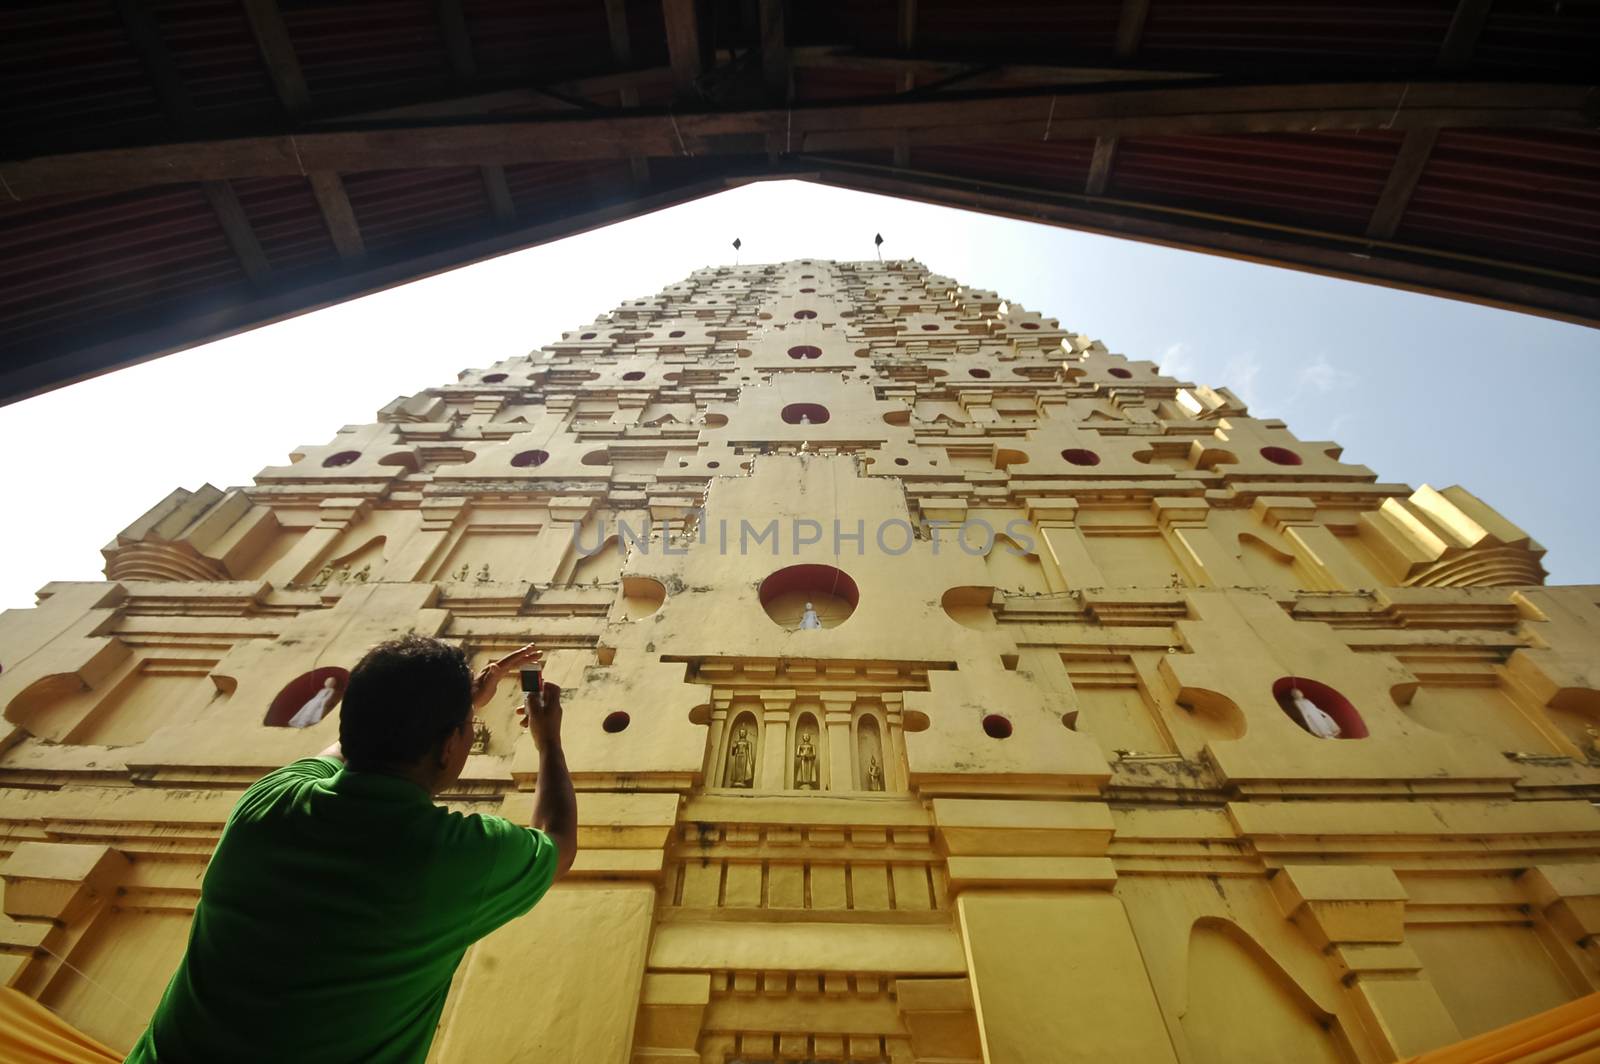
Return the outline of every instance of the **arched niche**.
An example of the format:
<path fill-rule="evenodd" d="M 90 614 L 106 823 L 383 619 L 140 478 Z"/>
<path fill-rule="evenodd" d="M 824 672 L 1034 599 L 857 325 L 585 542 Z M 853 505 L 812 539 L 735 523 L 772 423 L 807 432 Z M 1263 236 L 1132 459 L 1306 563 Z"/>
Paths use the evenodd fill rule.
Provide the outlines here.
<path fill-rule="evenodd" d="M 796 790 L 820 791 L 826 788 L 828 778 L 824 740 L 817 716 L 811 710 L 802 710 L 796 714 L 789 738 L 787 785 Z"/>
<path fill-rule="evenodd" d="M 1192 926 L 1188 946 L 1187 996 L 1180 1021 L 1193 1063 L 1204 1064 L 1293 1061 L 1297 1064 L 1349 1064 L 1357 1058 L 1336 1017 L 1320 1008 L 1290 975 L 1230 922 L 1206 918 Z"/>
<path fill-rule="evenodd" d="M 665 586 L 659 581 L 652 578 L 639 576 L 627 576 L 622 579 L 621 588 L 624 612 L 629 620 L 638 620 L 653 614 L 663 605 L 666 595 Z"/>
<path fill-rule="evenodd" d="M 1332 718 L 1341 732 L 1336 738 L 1345 739 L 1368 738 L 1368 730 L 1358 710 L 1345 696 L 1331 686 L 1306 677 L 1286 676 L 1275 681 L 1272 686 L 1272 695 L 1286 716 L 1298 726 L 1309 733 L 1314 734 L 1294 702 L 1291 691 L 1298 689 L 1318 709 Z"/>
<path fill-rule="evenodd" d="M 734 714 L 725 732 L 724 749 L 719 759 L 716 779 L 719 786 L 741 789 L 754 789 L 759 778 L 761 727 L 755 712 L 743 710 Z"/>
<path fill-rule="evenodd" d="M 854 786 L 857 790 L 878 792 L 887 791 L 891 771 L 886 759 L 884 739 L 885 727 L 872 709 L 862 709 L 857 712 L 854 730 L 855 744 Z"/>
<path fill-rule="evenodd" d="M 1184 712 L 1188 721 L 1198 729 L 1207 740 L 1224 739 L 1235 739 L 1243 736 L 1246 730 L 1246 724 L 1243 712 L 1233 700 L 1217 691 L 1195 687 L 1185 687 L 1179 691 L 1176 701 L 1177 706 Z"/>
<path fill-rule="evenodd" d="M 309 726 L 328 718 L 341 701 L 349 680 L 349 671 L 341 667 L 325 666 L 302 674 L 284 686 L 273 700 L 263 720 L 263 725 L 271 727 Z M 315 698 L 321 711 L 311 710 L 316 719 L 307 724 L 290 724 Z"/>
<path fill-rule="evenodd" d="M 1552 721 L 1577 748 L 1584 757 L 1591 760 L 1600 760 L 1600 690 L 1585 688 L 1564 688 L 1551 698 L 1545 710 Z"/>
<path fill-rule="evenodd" d="M 1020 545 L 1004 534 L 996 535 L 989 551 L 985 557 L 985 565 L 993 586 L 1007 591 L 1023 593 L 1045 593 L 1048 589 L 1042 564 L 1037 554 L 1023 551 Z"/>
<path fill-rule="evenodd" d="M 623 559 L 617 536 L 612 534 L 605 539 L 598 550 L 577 559 L 570 582 L 574 586 L 614 583 L 618 581 Z"/>
<path fill-rule="evenodd" d="M 855 581 L 847 574 L 835 567 L 815 564 L 788 566 L 769 575 L 760 585 L 759 598 L 764 610 L 775 623 L 791 630 L 800 630 L 804 622 L 808 602 L 822 629 L 833 628 L 845 622 L 853 613 L 859 601 L 859 592 Z"/>

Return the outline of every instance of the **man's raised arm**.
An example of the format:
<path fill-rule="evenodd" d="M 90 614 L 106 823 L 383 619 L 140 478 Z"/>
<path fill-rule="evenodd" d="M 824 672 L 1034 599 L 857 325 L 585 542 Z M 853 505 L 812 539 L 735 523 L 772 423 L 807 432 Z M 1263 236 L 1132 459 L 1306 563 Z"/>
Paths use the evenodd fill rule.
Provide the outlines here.
<path fill-rule="evenodd" d="M 539 692 L 527 694 L 522 710 L 539 753 L 539 765 L 533 813 L 533 826 L 545 832 L 556 843 L 558 858 L 556 879 L 563 877 L 571 867 L 577 851 L 577 802 L 561 744 L 561 722 L 560 687 L 545 680 Z"/>

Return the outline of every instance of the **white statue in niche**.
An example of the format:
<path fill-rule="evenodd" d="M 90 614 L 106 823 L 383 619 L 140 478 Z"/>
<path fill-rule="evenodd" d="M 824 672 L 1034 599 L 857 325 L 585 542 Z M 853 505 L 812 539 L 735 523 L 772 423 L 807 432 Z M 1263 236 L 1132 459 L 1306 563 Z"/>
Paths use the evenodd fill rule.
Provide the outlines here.
<path fill-rule="evenodd" d="M 738 730 L 729 750 L 729 759 L 727 771 L 727 786 L 748 788 L 753 786 L 754 756 L 754 745 L 748 737 L 748 729 L 742 725 Z"/>
<path fill-rule="evenodd" d="M 807 601 L 799 625 L 799 630 L 821 629 L 822 625 L 819 617 L 813 607 L 813 603 Z"/>
<path fill-rule="evenodd" d="M 1291 688 L 1290 696 L 1305 726 L 1312 734 L 1320 738 L 1339 738 L 1342 734 L 1342 729 L 1332 717 L 1309 700 L 1299 688 Z"/>
<path fill-rule="evenodd" d="M 336 690 L 336 678 L 330 677 L 324 681 L 323 687 L 314 694 L 287 722 L 287 727 L 302 728 L 316 724 L 324 717 L 335 696 Z"/>
<path fill-rule="evenodd" d="M 795 755 L 795 789 L 818 789 L 819 784 L 816 752 L 809 732 L 802 732 Z"/>

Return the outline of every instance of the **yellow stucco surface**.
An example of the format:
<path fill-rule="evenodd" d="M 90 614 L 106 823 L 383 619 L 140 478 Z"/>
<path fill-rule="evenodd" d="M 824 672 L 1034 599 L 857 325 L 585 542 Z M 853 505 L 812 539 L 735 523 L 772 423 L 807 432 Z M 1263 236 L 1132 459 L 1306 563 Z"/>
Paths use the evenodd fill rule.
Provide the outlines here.
<path fill-rule="evenodd" d="M 0 613 L 0 971 L 7 983 L 118 1050 L 133 1043 L 180 953 L 206 861 L 232 803 L 250 780 L 335 738 L 339 710 L 303 730 L 282 722 L 375 641 L 412 630 L 459 642 L 477 663 L 534 640 L 566 694 L 566 749 L 580 797 L 582 851 L 572 874 L 533 912 L 472 947 L 458 972 L 431 1058 L 441 1063 L 534 1059 L 627 1064 L 1391 1061 L 1429 1051 L 1595 992 L 1600 900 L 1600 587 L 1544 588 L 1539 545 L 1466 489 L 1399 486 L 1250 411 L 1224 388 L 1171 379 L 1037 313 L 908 263 L 798 262 L 706 269 L 529 352 L 394 402 L 234 488 L 176 489 L 107 544 L 105 582 L 45 584 L 36 608 Z M 447 803 L 527 819 L 538 768 L 510 683 L 481 715 L 488 733 Z M 1341 729 L 1337 739 L 1315 735 L 1290 686 Z"/>

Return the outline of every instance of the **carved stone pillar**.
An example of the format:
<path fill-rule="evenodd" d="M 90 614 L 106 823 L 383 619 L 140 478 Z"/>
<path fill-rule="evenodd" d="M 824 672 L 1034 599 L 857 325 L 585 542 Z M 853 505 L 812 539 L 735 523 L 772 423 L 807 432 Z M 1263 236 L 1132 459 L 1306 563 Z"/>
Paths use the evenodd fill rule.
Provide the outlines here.
<path fill-rule="evenodd" d="M 886 692 L 880 697 L 884 705 L 888 733 L 885 738 L 888 747 L 886 751 L 884 771 L 886 791 L 903 792 L 910 790 L 906 774 L 908 770 L 905 746 L 903 709 L 904 705 L 904 692 Z"/>
<path fill-rule="evenodd" d="M 712 710 L 707 736 L 707 747 L 704 774 L 705 786 L 722 786 L 723 757 L 722 753 L 723 739 L 726 730 L 732 700 L 731 694 L 714 691 L 711 698 Z"/>
<path fill-rule="evenodd" d="M 1249 586 L 1252 582 L 1248 574 L 1232 552 L 1228 550 L 1208 526 L 1210 505 L 1206 500 L 1186 497 L 1157 498 L 1151 501 L 1157 523 L 1173 552 L 1195 585 L 1227 587 Z"/>
<path fill-rule="evenodd" d="M 341 534 L 353 523 L 367 512 L 371 500 L 354 498 L 328 498 L 320 503 L 318 520 L 315 526 L 306 532 L 286 555 L 271 567 L 265 578 L 277 587 L 291 582 L 307 583 L 315 574 L 316 568 Z"/>
<path fill-rule="evenodd" d="M 824 786 L 831 791 L 849 791 L 857 789 L 854 752 L 852 748 L 851 723 L 855 694 L 848 691 L 823 691 L 820 696 L 823 704 L 828 748 L 828 776 Z"/>
<path fill-rule="evenodd" d="M 1391 868 L 1373 865 L 1348 866 L 1285 866 L 1272 877 L 1272 888 L 1287 915 L 1338 967 L 1343 983 L 1351 990 L 1369 1028 L 1387 1052 L 1396 1057 L 1409 1057 L 1426 1049 L 1460 1041 L 1460 1033 L 1413 949 L 1404 942 L 1404 913 L 1407 895 Z"/>
<path fill-rule="evenodd" d="M 1252 505 L 1252 512 L 1265 526 L 1279 531 L 1292 546 L 1298 559 L 1321 576 L 1329 589 L 1344 590 L 1376 587 L 1380 581 L 1379 574 L 1370 572 L 1352 556 L 1350 552 L 1332 531 L 1317 521 L 1317 506 L 1312 500 L 1304 498 L 1261 496 Z"/>
<path fill-rule="evenodd" d="M 1077 502 L 1072 499 L 1027 499 L 1028 517 L 1040 531 L 1045 547 L 1039 555 L 1046 574 L 1047 583 L 1052 591 L 1105 586 L 1105 578 L 1091 557 L 1084 537 L 1076 524 Z"/>
<path fill-rule="evenodd" d="M 949 885 L 956 902 L 985 1064 L 1020 1064 L 1061 1059 L 1061 1046 L 1072 1046 L 1072 1059 L 1134 1061 L 1176 1064 L 1176 1059 L 1132 926 L 1120 900 L 1111 894 L 1118 875 L 1105 853 L 1114 829 L 1109 809 L 1104 804 L 935 798 L 933 820 L 948 856 Z"/>
<path fill-rule="evenodd" d="M 470 511 L 463 497 L 425 498 L 420 506 L 421 527 L 401 548 L 385 568 L 384 578 L 391 581 L 420 582 L 428 580 L 433 569 L 441 563 L 443 552 L 452 535 Z"/>
<path fill-rule="evenodd" d="M 760 765 L 755 782 L 755 789 L 774 791 L 789 790 L 791 785 L 787 738 L 791 714 L 796 692 L 792 689 L 769 689 L 760 691 L 764 726 L 761 738 Z"/>

